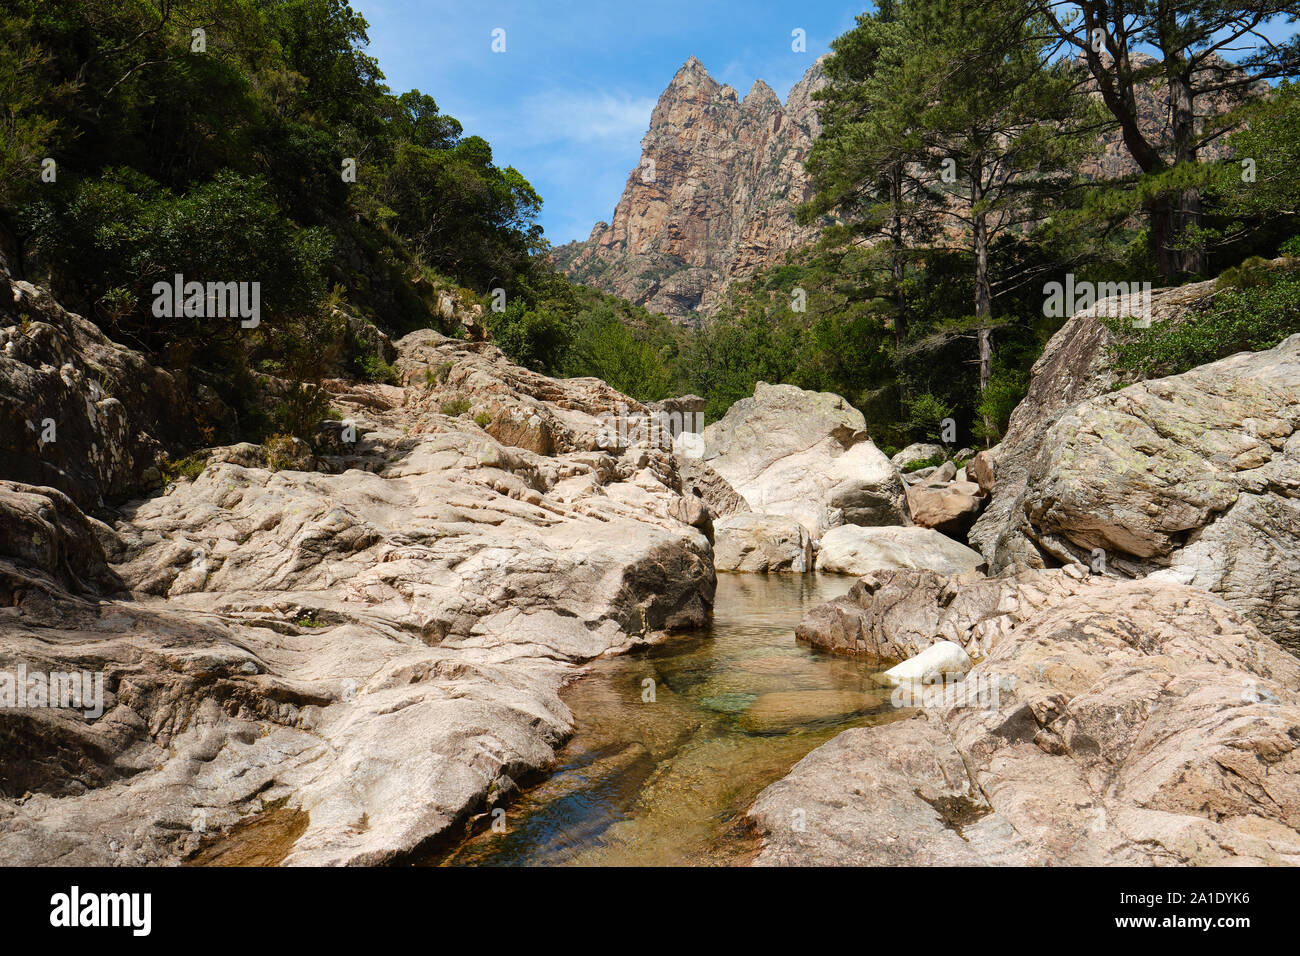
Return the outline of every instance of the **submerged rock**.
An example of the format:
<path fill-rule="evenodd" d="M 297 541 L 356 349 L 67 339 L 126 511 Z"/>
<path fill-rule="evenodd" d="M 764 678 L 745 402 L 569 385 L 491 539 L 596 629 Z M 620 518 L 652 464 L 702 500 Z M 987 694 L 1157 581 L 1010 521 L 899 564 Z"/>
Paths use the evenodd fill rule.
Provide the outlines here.
<path fill-rule="evenodd" d="M 760 695 L 739 717 L 740 727 L 752 733 L 772 733 L 798 728 L 820 721 L 836 722 L 870 710 L 881 705 L 885 701 L 884 695 L 843 690 L 801 690 L 774 692 Z"/>

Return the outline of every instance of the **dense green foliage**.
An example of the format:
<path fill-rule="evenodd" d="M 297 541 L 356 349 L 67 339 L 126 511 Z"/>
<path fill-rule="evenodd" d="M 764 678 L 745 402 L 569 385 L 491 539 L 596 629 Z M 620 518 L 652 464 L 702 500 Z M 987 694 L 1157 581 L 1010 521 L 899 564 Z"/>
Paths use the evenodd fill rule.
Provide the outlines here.
<path fill-rule="evenodd" d="M 1028 383 L 1028 370 L 1064 317 L 1044 315 L 1044 284 L 1070 273 L 1077 282 L 1154 281 L 1178 258 L 1177 275 L 1225 273 L 1213 306 L 1170 328 L 1126 329 L 1115 361 L 1137 375 L 1178 371 L 1242 348 L 1266 348 L 1297 329 L 1295 273 L 1264 268 L 1255 258 L 1299 253 L 1300 92 L 1290 83 L 1248 100 L 1249 84 L 1204 68 L 1208 30 L 1236 31 L 1253 16 L 1300 9 L 1297 3 L 1190 4 L 1182 33 L 1157 36 L 1159 5 L 1132 3 L 1121 27 L 1163 53 L 1153 64 L 1117 67 L 1118 101 L 1090 96 L 1086 87 L 1111 60 L 1064 62 L 1058 54 L 1085 34 L 1049 0 L 883 0 L 834 44 L 820 101 L 823 131 L 806 163 L 818 192 L 799 215 L 822 226 L 822 240 L 729 289 L 717 314 L 695 331 L 555 273 L 536 221 L 542 200 L 519 171 L 495 165 L 491 148 L 418 90 L 393 94 L 366 48 L 366 22 L 342 0 L 85 0 L 72 4 L 9 0 L 0 21 L 0 252 L 12 272 L 49 285 L 61 300 L 224 403 L 200 428 L 214 440 L 309 434 L 329 408 L 315 382 L 331 372 L 390 382 L 394 374 L 347 317 L 360 316 L 392 335 L 446 323 L 435 300 L 442 291 L 484 306 L 482 325 L 514 361 L 554 376 L 594 376 L 643 401 L 694 391 L 713 420 L 763 380 L 840 393 L 865 413 L 874 438 L 888 449 L 940 437 L 943 420 L 956 419 L 959 445 L 997 441 Z M 1141 152 L 1144 134 L 1132 137 L 1124 90 L 1150 81 L 1188 90 L 1208 115 L 1216 85 L 1231 85 L 1229 109 L 1205 116 L 1198 135 L 1228 144 L 1226 153 L 1199 157 L 1183 128 L 1167 152 L 1133 157 L 1139 172 L 1103 180 L 1083 174 L 1101 132 L 1124 130 L 1126 148 Z M 154 284 L 179 274 L 198 281 L 259 281 L 263 321 L 256 327 L 153 310 Z M 1247 64 L 1245 78 L 1292 76 L 1297 44 L 1288 41 Z M 1108 24 L 1109 5 L 1089 3 L 1094 21 Z"/>
<path fill-rule="evenodd" d="M 1188 277 L 1213 274 L 1216 242 L 1216 156 L 1208 148 L 1242 121 L 1237 108 L 1256 99 L 1259 87 L 1300 74 L 1300 37 L 1268 39 L 1268 29 L 1295 23 L 1300 14 L 1298 0 L 1123 0 L 1031 0 L 1023 5 L 1027 15 L 1044 22 L 1043 49 L 1054 55 L 1069 53 L 1086 72 L 1102 110 L 1121 137 L 1125 153 L 1140 172 L 1107 192 L 1111 211 L 1139 212 L 1145 221 L 1146 262 L 1167 286 Z M 1143 114 L 1144 90 L 1158 94 L 1159 125 Z"/>
<path fill-rule="evenodd" d="M 940 438 L 942 419 L 957 419 L 959 444 L 997 441 L 1028 385 L 1029 369 L 1065 316 L 1045 315 L 1045 283 L 1071 275 L 1077 283 L 1162 281 L 1151 224 L 1168 199 L 1195 190 L 1198 215 L 1182 224 L 1185 240 L 1199 244 L 1204 264 L 1232 283 L 1243 258 L 1276 255 L 1296 229 L 1300 140 L 1296 90 L 1289 84 L 1205 122 L 1207 142 L 1233 129 L 1218 160 L 1145 155 L 1136 174 L 1103 180 L 1083 175 L 1103 133 L 1116 137 L 1129 120 L 1087 94 L 1091 65 L 1072 65 L 1049 55 L 1062 34 L 1082 29 L 1053 4 L 1022 0 L 888 0 L 836 41 L 825 68 L 831 84 L 820 96 L 823 130 L 807 162 L 818 191 L 800 217 L 825 227 L 820 244 L 734 288 L 720 313 L 682 345 L 677 375 L 683 386 L 706 397 L 713 418 L 762 379 L 839 392 L 864 411 L 874 438 L 887 447 Z M 1220 294 L 1214 309 L 1183 327 L 1137 330 L 1119 361 L 1151 371 L 1181 369 L 1243 347 L 1266 348 L 1292 329 L 1288 282 Z M 1255 12 L 1193 4 L 1182 34 L 1162 36 L 1161 46 L 1203 59 L 1207 30 L 1237 31 Z M 1206 96 L 1214 76 L 1181 76 L 1190 66 L 1159 62 L 1123 73 L 1118 84 L 1191 82 L 1195 95 Z M 1246 64 L 1245 77 L 1286 75 L 1295 44 L 1288 42 Z M 1244 85 L 1229 77 L 1221 109 L 1238 105 Z M 1148 31 L 1154 9 L 1140 3 L 1131 12 Z M 1245 156 L 1258 176 L 1243 176 Z M 795 310 L 796 291 L 807 307 Z"/>
<path fill-rule="evenodd" d="M 552 375 L 566 377 L 595 376 L 638 400 L 654 401 L 673 395 L 679 386 L 676 370 L 679 344 L 688 332 L 664 318 L 616 297 L 574 284 L 556 274 L 539 276 L 524 286 L 524 294 L 507 300 L 504 310 L 487 312 L 486 322 L 494 342 L 517 362 Z"/>
<path fill-rule="evenodd" d="M 1134 328 L 1126 320 L 1109 320 L 1107 324 L 1120 340 L 1112 349 L 1117 367 L 1148 377 L 1179 373 L 1241 351 L 1256 351 L 1271 348 L 1289 336 L 1300 333 L 1300 262 L 1295 262 L 1292 268 L 1270 270 L 1236 288 L 1230 283 L 1216 293 L 1210 306 L 1192 313 L 1177 322 L 1155 324 L 1147 328 Z"/>
<path fill-rule="evenodd" d="M 213 387 L 236 413 L 218 438 L 252 437 L 278 426 L 307 432 L 314 407 L 295 410 L 262 395 L 258 372 L 311 381 L 329 366 L 382 381 L 392 373 L 347 327 L 336 307 L 369 319 L 393 335 L 437 323 L 431 307 L 437 287 L 502 288 L 516 311 L 531 308 L 531 288 L 550 275 L 536 218 L 542 200 L 518 171 L 494 165 L 491 149 L 417 90 L 395 96 L 364 49 L 366 22 L 342 0 L 178 0 L 87 0 L 73 5 L 14 0 L 0 19 L 0 175 L 0 253 L 19 276 L 48 283 L 60 300 L 97 320 L 113 336 Z M 154 285 L 178 274 L 198 282 L 259 282 L 262 323 L 243 330 L 236 321 L 156 314 Z"/>

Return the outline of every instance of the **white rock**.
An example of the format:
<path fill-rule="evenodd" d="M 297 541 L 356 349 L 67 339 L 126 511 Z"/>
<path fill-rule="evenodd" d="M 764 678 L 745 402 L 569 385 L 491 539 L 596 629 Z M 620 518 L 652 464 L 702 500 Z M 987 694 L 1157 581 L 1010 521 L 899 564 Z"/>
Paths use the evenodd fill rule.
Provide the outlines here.
<path fill-rule="evenodd" d="M 892 684 L 911 682 L 932 683 L 942 679 L 945 675 L 964 674 L 972 667 L 971 658 L 959 644 L 951 641 L 938 641 L 916 656 L 887 671 L 881 676 Z"/>
<path fill-rule="evenodd" d="M 742 512 L 719 519 L 715 524 L 714 564 L 717 570 L 749 572 L 805 572 L 812 569 L 813 559 L 812 539 L 807 529 L 797 520 L 787 516 Z"/>
<path fill-rule="evenodd" d="M 937 458 L 945 454 L 943 447 L 932 443 L 918 443 L 909 445 L 890 459 L 891 463 L 900 469 L 917 461 L 930 460 Z"/>
<path fill-rule="evenodd" d="M 825 529 L 841 524 L 902 525 L 909 523 L 904 486 L 896 470 L 866 435 L 864 417 L 840 396 L 759 382 L 752 397 L 736 402 L 722 419 L 704 430 L 705 461 L 739 493 L 754 511 L 794 517 L 817 539 Z"/>
<path fill-rule="evenodd" d="M 875 571 L 897 569 L 927 569 L 943 574 L 955 574 L 974 570 L 982 564 L 983 558 L 978 552 L 933 529 L 912 526 L 902 527 L 862 527 L 854 525 L 845 525 L 826 531 L 821 540 L 815 568 L 821 572 L 860 575 Z"/>

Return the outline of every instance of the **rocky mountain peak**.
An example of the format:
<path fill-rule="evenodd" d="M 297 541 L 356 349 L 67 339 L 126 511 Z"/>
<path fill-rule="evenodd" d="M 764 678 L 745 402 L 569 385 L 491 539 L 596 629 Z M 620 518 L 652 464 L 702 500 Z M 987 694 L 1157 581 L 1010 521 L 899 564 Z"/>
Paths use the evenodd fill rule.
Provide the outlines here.
<path fill-rule="evenodd" d="M 760 78 L 755 80 L 749 92 L 742 101 L 742 105 L 751 110 L 780 109 L 782 105 L 778 96 L 766 82 Z"/>
<path fill-rule="evenodd" d="M 742 100 L 731 86 L 719 84 L 693 55 L 675 74 L 654 108 L 637 167 L 631 172 L 610 223 L 597 223 L 588 240 L 556 249 L 556 263 L 576 279 L 692 324 L 712 312 L 728 284 L 780 259 L 789 250 L 813 240 L 816 230 L 796 224 L 793 211 L 812 194 L 802 163 L 819 128 L 811 93 L 826 83 L 819 60 L 794 87 L 785 105 L 769 84 L 759 78 Z"/>
<path fill-rule="evenodd" d="M 674 82 L 680 77 L 684 75 L 692 75 L 702 77 L 709 77 L 706 66 L 695 56 L 691 54 L 679 69 L 674 78 Z"/>
<path fill-rule="evenodd" d="M 710 76 L 706 68 L 696 57 L 692 56 L 680 67 L 660 96 L 658 106 L 684 99 L 692 99 L 702 96 L 710 98 L 717 96 L 723 86 Z"/>
<path fill-rule="evenodd" d="M 701 61 L 693 56 L 678 70 L 661 96 L 643 141 L 641 161 L 631 174 L 610 223 L 597 223 L 588 240 L 556 248 L 555 263 L 573 278 L 693 325 L 715 312 L 729 283 L 782 260 L 787 252 L 814 241 L 818 228 L 796 224 L 793 213 L 813 192 L 802 163 L 821 128 L 814 94 L 827 85 L 823 55 L 791 89 L 784 103 L 766 81 L 758 78 L 741 101 L 732 88 L 714 81 Z M 1153 76 L 1137 90 L 1139 126 L 1157 148 L 1168 148 L 1169 92 L 1162 78 Z M 1083 163 L 1081 173 L 1092 178 L 1114 178 L 1138 171 L 1117 129 L 1102 135 L 1098 150 Z M 1208 112 L 1219 112 L 1233 105 L 1225 94 L 1217 94 L 1202 104 Z M 1156 61 L 1143 53 L 1132 54 L 1133 66 L 1146 69 Z M 1204 147 L 1206 159 L 1225 155 L 1222 141 Z M 1206 69 L 1231 68 L 1225 61 L 1214 60 Z"/>

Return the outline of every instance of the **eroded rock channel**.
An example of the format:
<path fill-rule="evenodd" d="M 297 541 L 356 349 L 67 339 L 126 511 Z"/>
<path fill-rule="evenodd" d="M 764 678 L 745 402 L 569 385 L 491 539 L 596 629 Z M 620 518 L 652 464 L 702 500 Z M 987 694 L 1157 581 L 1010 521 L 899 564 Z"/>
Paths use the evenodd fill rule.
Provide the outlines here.
<path fill-rule="evenodd" d="M 861 661 L 829 655 L 794 640 L 793 629 L 807 609 L 844 591 L 855 579 L 833 575 L 720 575 L 712 625 L 671 638 L 642 651 L 597 662 L 562 695 L 577 719 L 575 735 L 557 757 L 556 772 L 495 818 L 485 813 L 474 835 L 457 847 L 425 857 L 422 862 L 446 865 L 675 865 L 748 863 L 758 849 L 744 815 L 761 789 L 784 775 L 797 760 L 845 729 L 887 722 L 899 716 L 868 666 Z"/>

